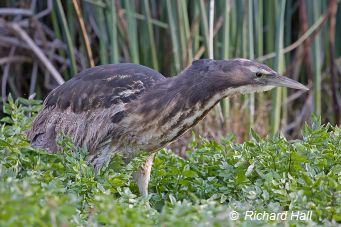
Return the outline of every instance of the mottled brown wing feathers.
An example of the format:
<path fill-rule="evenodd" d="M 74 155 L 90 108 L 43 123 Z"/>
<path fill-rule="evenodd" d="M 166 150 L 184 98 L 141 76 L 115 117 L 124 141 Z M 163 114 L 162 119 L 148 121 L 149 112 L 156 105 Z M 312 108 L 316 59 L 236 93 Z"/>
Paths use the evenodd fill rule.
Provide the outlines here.
<path fill-rule="evenodd" d="M 99 66 L 88 69 L 80 73 L 70 80 L 53 90 L 48 96 L 45 101 L 45 107 L 56 106 L 62 110 L 72 107 L 71 108 L 73 112 L 80 112 L 103 107 L 107 108 L 120 102 L 127 103 L 135 99 L 138 95 L 142 94 L 144 90 L 152 86 L 157 81 L 166 78 L 159 73 L 149 68 L 135 64 L 125 63 L 123 64 L 116 64 Z"/>
<path fill-rule="evenodd" d="M 126 63 L 122 64 L 103 65 L 91 68 L 80 73 L 70 80 L 53 90 L 45 99 L 43 108 L 33 123 L 32 129 L 28 131 L 28 137 L 31 141 L 33 145 L 39 147 L 53 151 L 57 151 L 56 136 L 62 132 L 71 136 L 77 145 L 91 146 L 91 149 L 95 149 L 96 147 L 108 133 L 111 129 L 110 124 L 118 123 L 122 118 L 126 117 L 123 106 L 141 95 L 158 81 L 166 78 L 161 74 L 149 68 L 135 64 Z"/>

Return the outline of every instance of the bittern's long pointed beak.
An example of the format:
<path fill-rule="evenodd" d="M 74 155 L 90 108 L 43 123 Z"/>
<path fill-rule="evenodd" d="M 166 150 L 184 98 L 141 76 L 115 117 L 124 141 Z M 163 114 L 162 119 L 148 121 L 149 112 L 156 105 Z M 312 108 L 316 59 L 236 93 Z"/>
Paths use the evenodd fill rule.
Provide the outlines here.
<path fill-rule="evenodd" d="M 274 75 L 276 76 L 270 76 L 266 78 L 267 83 L 270 85 L 280 87 L 286 87 L 295 89 L 308 90 L 309 90 L 309 88 L 298 82 L 287 77 L 278 75 Z"/>

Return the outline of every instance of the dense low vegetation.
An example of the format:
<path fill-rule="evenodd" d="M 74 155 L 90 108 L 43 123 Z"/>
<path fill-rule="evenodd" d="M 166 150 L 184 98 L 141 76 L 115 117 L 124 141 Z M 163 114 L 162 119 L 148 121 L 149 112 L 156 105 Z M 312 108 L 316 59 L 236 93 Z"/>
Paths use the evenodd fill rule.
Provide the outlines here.
<path fill-rule="evenodd" d="M 104 224 L 125 226 L 146 225 L 178 226 L 209 225 L 225 226 L 229 224 L 243 224 L 251 226 L 275 223 L 287 223 L 296 225 L 317 224 L 326 224 L 333 225 L 341 222 L 341 129 L 330 125 L 321 125 L 317 117 L 310 126 L 306 125 L 302 131 L 302 140 L 288 141 L 280 135 L 261 138 L 251 130 L 251 140 L 237 145 L 233 136 L 226 137 L 220 144 L 200 138 L 193 139 L 192 148 L 185 160 L 166 150 L 161 151 L 155 158 L 150 186 L 150 195 L 148 199 L 139 197 L 136 184 L 131 180 L 131 174 L 136 170 L 143 159 L 143 154 L 128 165 L 124 167 L 121 157 L 117 156 L 96 175 L 85 161 L 85 150 L 75 148 L 67 138 L 59 142 L 63 150 L 57 154 L 50 154 L 45 151 L 31 147 L 26 138 L 24 131 L 29 128 L 34 114 L 40 107 L 40 101 L 20 99 L 14 102 L 11 98 L 4 108 L 4 113 L 8 115 L 3 119 L 0 131 L 0 226 L 74 226 L 100 225 Z M 304 221 L 297 220 L 283 221 L 258 221 L 244 220 L 243 213 L 248 210 L 262 212 L 299 211 L 313 211 L 312 220 Z M 241 217 L 236 221 L 230 220 L 230 211 L 238 211 Z"/>

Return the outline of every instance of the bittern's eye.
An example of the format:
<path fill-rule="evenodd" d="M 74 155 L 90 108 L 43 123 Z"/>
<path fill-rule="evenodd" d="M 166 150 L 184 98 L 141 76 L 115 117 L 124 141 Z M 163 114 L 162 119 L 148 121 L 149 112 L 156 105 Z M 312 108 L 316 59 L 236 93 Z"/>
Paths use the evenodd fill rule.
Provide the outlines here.
<path fill-rule="evenodd" d="M 256 76 L 258 78 L 260 78 L 264 75 L 262 73 L 258 72 L 257 71 Z"/>

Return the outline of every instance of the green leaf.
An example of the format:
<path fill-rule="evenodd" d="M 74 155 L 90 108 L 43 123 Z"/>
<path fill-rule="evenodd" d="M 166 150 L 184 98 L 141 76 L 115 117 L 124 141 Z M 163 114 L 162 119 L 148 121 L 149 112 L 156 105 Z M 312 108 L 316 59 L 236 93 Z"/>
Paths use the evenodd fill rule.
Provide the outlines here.
<path fill-rule="evenodd" d="M 183 175 L 187 177 L 197 177 L 198 176 L 197 172 L 189 170 L 186 170 L 182 172 L 182 176 Z"/>
<path fill-rule="evenodd" d="M 250 131 L 253 141 L 254 140 L 257 142 L 259 142 L 261 139 L 257 133 L 251 128 Z"/>
<path fill-rule="evenodd" d="M 0 147 L 9 147 L 12 145 L 4 140 L 0 139 Z"/>

